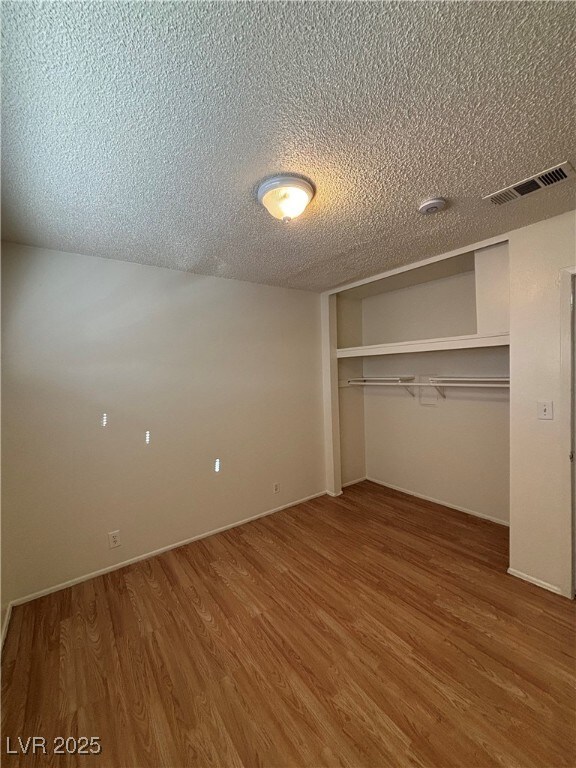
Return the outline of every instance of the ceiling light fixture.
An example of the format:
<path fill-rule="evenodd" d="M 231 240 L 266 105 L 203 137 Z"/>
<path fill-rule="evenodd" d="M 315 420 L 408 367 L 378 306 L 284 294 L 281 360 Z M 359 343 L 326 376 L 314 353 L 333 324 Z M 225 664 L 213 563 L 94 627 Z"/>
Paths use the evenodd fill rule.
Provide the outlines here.
<path fill-rule="evenodd" d="M 282 175 L 268 179 L 261 184 L 258 190 L 258 200 L 273 217 L 287 223 L 302 214 L 314 195 L 314 188 L 310 182 L 302 178 L 289 175 Z"/>
<path fill-rule="evenodd" d="M 419 205 L 418 210 L 421 214 L 428 215 L 436 213 L 442 210 L 446 207 L 447 203 L 446 199 L 439 197 L 427 200 L 423 202 Z"/>

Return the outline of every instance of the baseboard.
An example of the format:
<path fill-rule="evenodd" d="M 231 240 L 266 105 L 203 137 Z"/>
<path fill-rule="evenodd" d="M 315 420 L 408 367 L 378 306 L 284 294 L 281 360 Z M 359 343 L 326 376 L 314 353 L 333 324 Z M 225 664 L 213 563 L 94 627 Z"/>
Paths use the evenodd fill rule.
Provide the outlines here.
<path fill-rule="evenodd" d="M 342 488 L 347 487 L 361 482 L 366 480 L 367 479 L 365 476 L 355 480 L 349 481 L 345 483 L 342 484 Z"/>
<path fill-rule="evenodd" d="M 0 641 L 0 651 L 3 647 L 4 643 L 7 633 L 12 611 L 13 604 L 14 603 L 10 602 L 7 607 L 6 612 L 2 626 L 1 630 Z"/>
<path fill-rule="evenodd" d="M 508 567 L 507 573 L 513 576 L 557 594 L 561 595 L 563 594 L 562 590 L 558 587 L 514 569 Z"/>
<path fill-rule="evenodd" d="M 53 586 L 14 600 L 9 603 L 7 617 L 2 632 L 2 642 L 7 630 L 9 617 L 12 607 L 23 604 L 105 574 L 109 573 L 140 561 L 148 559 L 168 551 L 242 525 L 255 520 L 297 505 L 321 496 L 326 495 L 326 491 L 322 491 L 303 498 L 218 528 L 134 557 L 129 559 Z"/>
<path fill-rule="evenodd" d="M 341 491 L 337 493 L 333 493 L 330 491 L 326 491 L 326 494 L 331 497 L 335 498 L 341 495 L 342 495 L 342 491 Z"/>
<path fill-rule="evenodd" d="M 399 491 L 424 500 L 433 502 L 452 509 L 499 524 L 504 526 L 509 527 L 509 523 L 497 518 L 486 515 L 467 508 L 462 507 L 425 495 L 417 493 L 413 491 L 380 481 L 370 477 L 364 479 L 366 479 L 384 487 Z"/>

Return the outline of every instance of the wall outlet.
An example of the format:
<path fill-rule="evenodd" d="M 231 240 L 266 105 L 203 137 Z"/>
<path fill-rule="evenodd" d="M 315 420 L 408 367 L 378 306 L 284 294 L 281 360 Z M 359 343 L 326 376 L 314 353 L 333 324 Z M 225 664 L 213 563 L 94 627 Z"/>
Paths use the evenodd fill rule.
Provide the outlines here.
<path fill-rule="evenodd" d="M 120 531 L 116 530 L 108 533 L 109 544 L 109 548 L 115 548 L 121 546 Z"/>
<path fill-rule="evenodd" d="M 273 486 L 273 492 L 274 494 L 278 494 L 280 491 L 280 484 L 278 483 L 274 483 Z"/>
<path fill-rule="evenodd" d="M 553 412 L 553 401 L 537 401 L 537 414 L 539 420 L 553 420 L 554 417 Z"/>

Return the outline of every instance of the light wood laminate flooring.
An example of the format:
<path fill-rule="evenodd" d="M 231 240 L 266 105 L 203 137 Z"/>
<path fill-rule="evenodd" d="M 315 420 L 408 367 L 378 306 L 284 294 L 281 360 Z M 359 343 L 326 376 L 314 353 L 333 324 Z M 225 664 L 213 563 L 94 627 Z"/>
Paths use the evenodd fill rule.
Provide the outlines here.
<path fill-rule="evenodd" d="M 348 488 L 338 499 L 324 496 L 14 608 L 3 655 L 3 766 L 208 767 L 311 766 L 466 768 L 553 768 L 576 765 L 574 669 L 574 603 L 507 575 L 508 528 L 366 482 Z M 101 756 L 6 755 L 6 739 L 46 736 L 51 754 L 54 736 L 99 736 Z"/>

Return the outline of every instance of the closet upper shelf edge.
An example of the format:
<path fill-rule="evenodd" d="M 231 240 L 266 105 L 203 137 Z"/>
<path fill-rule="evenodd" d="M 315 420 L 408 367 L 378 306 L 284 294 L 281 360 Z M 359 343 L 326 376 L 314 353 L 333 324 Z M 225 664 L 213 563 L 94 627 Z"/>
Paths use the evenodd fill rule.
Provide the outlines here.
<path fill-rule="evenodd" d="M 498 333 L 500 334 L 482 335 L 478 334 L 399 342 L 353 347 L 337 349 L 337 358 L 363 357 L 369 356 L 425 352 L 460 349 L 487 347 L 506 346 L 510 345 L 510 337 L 508 333 Z"/>

